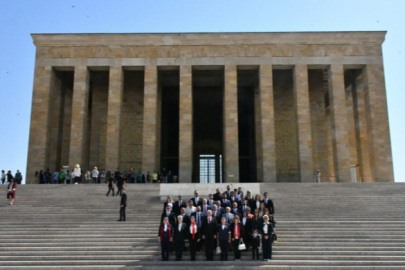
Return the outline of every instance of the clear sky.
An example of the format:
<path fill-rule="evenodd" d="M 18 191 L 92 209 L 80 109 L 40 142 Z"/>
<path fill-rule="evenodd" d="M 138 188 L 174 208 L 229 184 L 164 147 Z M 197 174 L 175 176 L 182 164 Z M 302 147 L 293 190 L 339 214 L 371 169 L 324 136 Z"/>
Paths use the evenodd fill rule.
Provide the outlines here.
<path fill-rule="evenodd" d="M 344 0 L 336 1 L 314 0 L 220 1 L 191 1 L 163 0 L 159 1 L 147 0 L 140 1 L 66 0 L 62 1 L 50 0 L 1 0 L 0 19 L 0 169 L 13 170 L 19 169 L 25 172 L 26 166 L 34 70 L 35 50 L 30 33 L 116 33 L 167 32 L 237 32 L 264 31 L 273 32 L 296 31 L 339 31 L 384 30 L 388 31 L 383 48 L 391 134 L 395 174 L 396 182 L 405 182 L 405 139 L 405 126 L 402 121 L 405 110 L 405 93 L 403 67 L 405 60 L 405 0 Z"/>

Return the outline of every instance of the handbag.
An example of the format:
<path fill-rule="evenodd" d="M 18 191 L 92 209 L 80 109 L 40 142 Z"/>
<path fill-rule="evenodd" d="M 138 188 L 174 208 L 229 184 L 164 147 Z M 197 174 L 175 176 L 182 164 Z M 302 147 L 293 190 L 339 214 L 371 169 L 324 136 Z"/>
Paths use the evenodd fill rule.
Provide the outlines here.
<path fill-rule="evenodd" d="M 216 249 L 216 254 L 220 254 L 221 253 L 221 249 L 220 246 L 217 246 Z"/>
<path fill-rule="evenodd" d="M 277 235 L 275 234 L 274 233 L 272 239 L 273 237 L 273 243 L 277 243 Z"/>
<path fill-rule="evenodd" d="M 238 250 L 246 250 L 246 248 L 245 244 L 241 241 L 239 245 L 238 246 Z"/>

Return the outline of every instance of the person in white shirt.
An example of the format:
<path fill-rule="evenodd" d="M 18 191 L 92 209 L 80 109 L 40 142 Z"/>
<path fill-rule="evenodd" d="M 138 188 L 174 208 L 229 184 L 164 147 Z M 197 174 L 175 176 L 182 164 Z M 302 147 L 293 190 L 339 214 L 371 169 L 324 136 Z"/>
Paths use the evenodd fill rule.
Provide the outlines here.
<path fill-rule="evenodd" d="M 93 183 L 98 183 L 98 180 L 99 172 L 97 167 L 94 167 L 93 171 L 91 172 L 92 180 Z"/>
<path fill-rule="evenodd" d="M 79 164 L 76 164 L 74 169 L 72 173 L 74 177 L 74 180 L 75 184 L 81 183 L 81 169 Z"/>
<path fill-rule="evenodd" d="M 195 212 L 196 212 L 196 208 L 197 207 L 193 206 L 193 201 L 191 200 L 189 200 L 188 205 L 186 208 L 186 216 L 187 214 L 190 218 L 191 216 L 191 214 Z"/>

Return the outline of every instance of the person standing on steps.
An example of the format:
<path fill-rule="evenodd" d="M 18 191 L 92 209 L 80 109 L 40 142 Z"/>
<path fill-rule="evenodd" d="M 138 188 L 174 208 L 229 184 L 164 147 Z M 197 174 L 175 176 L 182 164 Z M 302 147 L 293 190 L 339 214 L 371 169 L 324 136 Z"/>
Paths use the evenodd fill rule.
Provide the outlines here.
<path fill-rule="evenodd" d="M 236 215 L 235 214 L 234 221 L 230 226 L 231 236 L 233 245 L 233 249 L 235 261 L 240 261 L 241 259 L 241 252 L 239 249 L 239 245 L 242 238 L 243 240 L 244 233 L 244 229 L 240 222 L 239 218 L 240 217 Z"/>
<path fill-rule="evenodd" d="M 122 195 L 122 194 L 121 190 L 123 189 L 125 184 L 126 184 L 125 180 L 122 176 L 121 174 L 118 178 L 117 183 L 117 191 L 116 196 L 120 195 L 118 194 Z"/>
<path fill-rule="evenodd" d="M 74 183 L 76 184 L 81 183 L 81 169 L 79 164 L 76 164 L 74 169 L 72 173 L 74 177 Z"/>
<path fill-rule="evenodd" d="M 263 218 L 264 221 L 262 227 L 260 228 L 262 233 L 263 257 L 263 261 L 270 261 L 272 258 L 272 245 L 274 234 L 274 229 L 272 225 L 269 221 L 269 217 L 266 215 L 264 215 Z"/>
<path fill-rule="evenodd" d="M 9 199 L 9 205 L 13 205 L 15 199 L 16 193 L 17 184 L 13 177 L 11 175 L 9 186 L 8 184 L 7 193 L 7 199 Z"/>
<path fill-rule="evenodd" d="M 2 170 L 1 177 L 2 185 L 4 185 L 6 179 L 6 175 L 4 170 Z"/>
<path fill-rule="evenodd" d="M 200 243 L 200 236 L 201 234 L 200 229 L 196 222 L 195 216 L 191 216 L 190 220 L 190 224 L 189 231 L 190 229 L 189 238 L 189 246 L 191 258 L 191 261 L 195 261 L 196 259 L 196 253 L 198 246 L 199 241 Z"/>
<path fill-rule="evenodd" d="M 121 189 L 122 196 L 121 194 L 120 209 L 120 219 L 117 221 L 126 221 L 126 213 L 127 201 L 127 197 L 126 192 L 124 188 Z"/>
<path fill-rule="evenodd" d="M 321 183 L 321 173 L 319 169 L 318 169 L 315 176 L 315 182 L 317 183 Z"/>
<path fill-rule="evenodd" d="M 174 243 L 176 255 L 176 261 L 181 261 L 182 259 L 182 255 L 184 247 L 185 241 L 187 238 L 188 234 L 187 226 L 183 221 L 183 217 L 184 216 L 180 215 L 177 218 L 178 222 L 176 226 L 174 228 Z"/>
<path fill-rule="evenodd" d="M 161 249 L 162 261 L 168 261 L 169 259 L 170 248 L 171 244 L 173 241 L 173 229 L 171 225 L 170 226 L 169 221 L 167 217 L 165 217 L 162 224 L 160 225 L 158 235 L 158 241 L 159 241 L 161 245 Z"/>
<path fill-rule="evenodd" d="M 98 182 L 99 172 L 97 167 L 95 166 L 91 173 L 92 183 L 96 184 Z"/>
<path fill-rule="evenodd" d="M 107 193 L 106 196 L 109 196 L 110 191 L 112 191 L 112 195 L 113 197 L 115 196 L 114 183 L 113 179 L 114 178 L 110 177 L 108 179 L 108 188 L 109 188 Z"/>
<path fill-rule="evenodd" d="M 229 245 L 231 242 L 231 233 L 229 229 L 229 225 L 228 225 L 225 217 L 223 216 L 221 219 L 221 225 L 218 225 L 217 232 L 217 243 L 219 246 L 221 250 L 221 256 L 220 254 L 221 261 L 228 261 L 228 253 Z"/>

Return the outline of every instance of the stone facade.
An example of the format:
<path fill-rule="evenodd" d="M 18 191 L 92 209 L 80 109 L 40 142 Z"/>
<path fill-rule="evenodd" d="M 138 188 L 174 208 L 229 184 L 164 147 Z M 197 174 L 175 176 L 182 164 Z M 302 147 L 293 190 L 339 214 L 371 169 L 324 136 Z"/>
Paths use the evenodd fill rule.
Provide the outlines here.
<path fill-rule="evenodd" d="M 341 182 L 354 181 L 377 182 L 393 182 L 393 171 L 381 45 L 385 37 L 386 32 L 313 32 L 309 33 L 194 33 L 172 34 L 32 34 L 37 51 L 36 58 L 28 159 L 27 178 L 31 180 L 35 171 L 48 168 L 55 170 L 64 165 L 80 164 L 86 169 L 95 166 L 104 169 L 140 170 L 144 173 L 161 169 L 161 143 L 167 136 L 161 128 L 162 89 L 159 83 L 159 70 L 179 70 L 178 84 L 179 92 L 179 137 L 178 172 L 181 182 L 192 182 L 199 177 L 193 174 L 193 165 L 198 162 L 193 154 L 193 101 L 193 72 L 201 70 L 223 71 L 223 152 L 222 173 L 224 182 L 239 182 L 239 174 L 243 169 L 239 147 L 245 143 L 254 143 L 255 152 L 248 157 L 254 160 L 256 175 L 247 180 L 253 182 L 312 182 L 317 169 L 322 171 L 322 181 Z M 243 142 L 238 129 L 240 116 L 238 107 L 239 71 L 252 70 L 253 82 L 254 123 L 249 142 Z M 214 78 L 207 77 L 200 87 L 218 86 Z"/>

